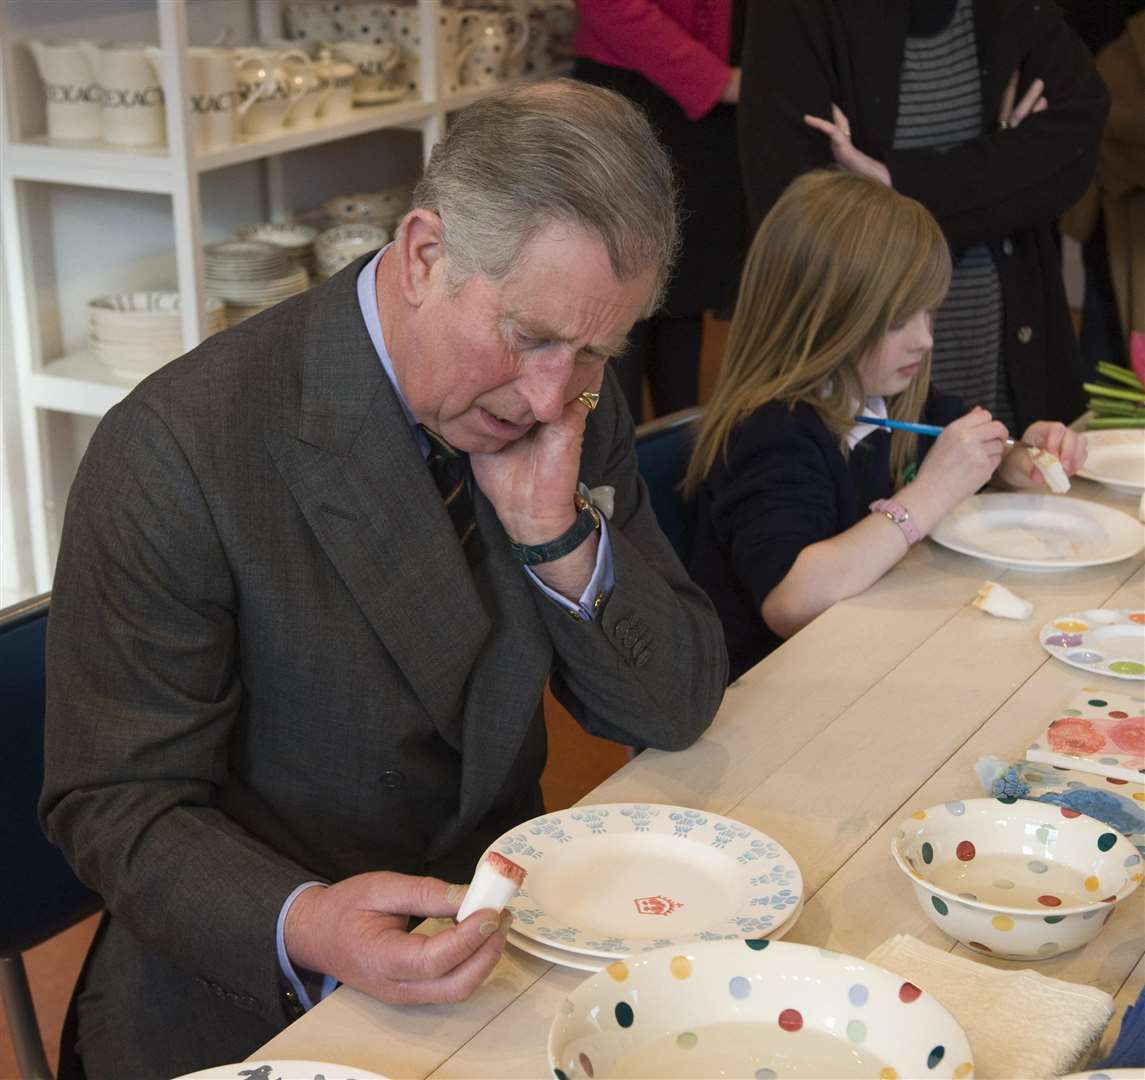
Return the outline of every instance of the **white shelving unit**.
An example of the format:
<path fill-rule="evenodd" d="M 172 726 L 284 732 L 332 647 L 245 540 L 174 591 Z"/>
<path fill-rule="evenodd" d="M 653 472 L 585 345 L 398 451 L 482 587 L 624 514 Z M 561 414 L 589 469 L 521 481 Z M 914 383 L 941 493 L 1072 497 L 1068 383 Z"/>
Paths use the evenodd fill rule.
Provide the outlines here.
<path fill-rule="evenodd" d="M 23 454 L 36 589 L 50 588 L 66 494 L 93 422 L 128 393 L 134 384 L 112 374 L 85 346 L 85 304 L 93 294 L 172 286 L 195 302 L 184 305 L 183 344 L 188 350 L 200 342 L 205 325 L 202 244 L 224 237 L 235 225 L 258 220 L 279 220 L 337 194 L 369 187 L 348 188 L 340 169 L 334 168 L 322 196 L 303 206 L 292 205 L 300 179 L 315 187 L 312 152 L 337 153 L 357 139 L 393 131 L 420 138 L 421 163 L 444 130 L 447 113 L 481 97 L 483 90 L 440 97 L 442 36 L 437 0 L 417 0 L 420 20 L 420 98 L 360 109 L 343 122 L 292 129 L 196 154 L 186 120 L 189 45 L 204 42 L 221 16 L 240 37 L 266 39 L 284 36 L 278 0 L 73 0 L 0 0 L 0 203 Z M 168 146 L 162 151 L 128 151 L 105 145 L 55 145 L 43 134 L 42 91 L 25 39 L 80 37 L 157 41 L 162 50 Z M 53 231 L 58 218 L 84 220 L 101 250 L 69 245 L 71 238 Z M 291 176 L 291 154 L 309 163 L 309 177 Z M 155 199 L 164 200 L 172 241 L 162 251 L 163 207 Z M 378 159 L 376 138 L 368 145 L 371 160 Z"/>

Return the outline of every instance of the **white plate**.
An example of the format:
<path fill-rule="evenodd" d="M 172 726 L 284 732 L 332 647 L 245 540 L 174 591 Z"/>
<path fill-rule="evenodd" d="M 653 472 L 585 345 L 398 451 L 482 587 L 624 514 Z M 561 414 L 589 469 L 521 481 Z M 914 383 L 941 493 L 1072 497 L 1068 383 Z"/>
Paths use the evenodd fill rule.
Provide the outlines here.
<path fill-rule="evenodd" d="M 591 956 L 618 959 L 649 949 L 698 941 L 765 936 L 789 919 L 802 896 L 803 881 L 795 859 L 774 840 L 745 824 L 709 812 L 658 804 L 611 804 L 573 808 L 527 821 L 494 842 L 490 848 L 522 864 L 528 873 L 524 886 L 507 906 L 514 916 L 514 930 L 518 935 Z"/>
<path fill-rule="evenodd" d="M 351 1066 L 326 1062 L 257 1060 L 217 1066 L 175 1078 L 175 1080 L 387 1080 L 382 1075 Z"/>
<path fill-rule="evenodd" d="M 1125 679 L 1145 680 L 1145 612 L 1140 609 L 1090 609 L 1086 611 L 1059 616 L 1044 625 L 1039 632 L 1040 643 L 1053 657 L 1079 669 Z"/>
<path fill-rule="evenodd" d="M 614 961 L 606 958 L 590 956 L 576 951 L 552 946 L 517 934 L 515 930 L 510 929 L 507 936 L 508 943 L 523 952 L 556 965 L 594 973 L 601 970 Z M 764 936 L 770 941 L 776 941 L 782 939 L 796 923 L 803 910 L 804 905 L 801 899 L 789 918 L 784 921 L 776 930 Z"/>
<path fill-rule="evenodd" d="M 990 493 L 968 497 L 943 519 L 930 536 L 937 543 L 958 552 L 1019 569 L 1054 570 L 1092 566 L 1120 561 L 1138 553 L 1145 544 L 1145 528 L 1126 513 L 1094 503 L 1058 495 L 1019 493 Z"/>
<path fill-rule="evenodd" d="M 1084 436 L 1087 447 L 1087 459 L 1084 467 L 1077 475 L 1096 481 L 1116 490 L 1128 493 L 1139 494 L 1145 490 L 1145 429 L 1110 429 L 1085 432 Z"/>

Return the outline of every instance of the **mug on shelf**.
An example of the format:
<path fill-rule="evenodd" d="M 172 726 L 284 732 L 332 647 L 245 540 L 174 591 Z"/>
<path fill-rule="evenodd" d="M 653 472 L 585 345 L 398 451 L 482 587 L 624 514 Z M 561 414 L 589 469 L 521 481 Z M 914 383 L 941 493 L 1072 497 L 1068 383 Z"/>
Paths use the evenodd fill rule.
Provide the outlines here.
<path fill-rule="evenodd" d="M 325 122 L 336 122 L 347 119 L 352 116 L 354 107 L 353 84 L 358 69 L 353 63 L 335 58 L 329 49 L 323 49 L 315 66 L 319 81 L 320 91 L 319 118 Z"/>
<path fill-rule="evenodd" d="M 52 139 L 73 140 L 94 140 L 100 138 L 102 89 L 97 74 L 98 47 L 93 41 L 77 40 L 56 42 L 29 40 L 28 44 L 43 82 L 46 101 L 47 135 Z"/>
<path fill-rule="evenodd" d="M 194 146 L 201 152 L 231 145 L 239 140 L 240 126 L 239 105 L 240 97 L 233 50 L 216 47 L 196 46 L 188 49 L 190 84 L 190 117 Z"/>
<path fill-rule="evenodd" d="M 293 126 L 304 125 L 313 121 L 322 102 L 322 96 L 319 78 L 312 61 L 303 48 L 291 47 L 275 51 L 273 55 L 276 63 L 281 66 L 286 76 L 291 100 L 284 123 Z"/>
<path fill-rule="evenodd" d="M 456 65 L 461 85 L 466 89 L 495 87 L 506 79 L 506 65 L 511 46 L 509 30 L 505 17 L 498 12 L 471 10 L 462 13 L 462 47 L 456 58 Z"/>
<path fill-rule="evenodd" d="M 283 66 L 275 61 L 271 51 L 257 48 L 235 49 L 234 58 L 240 96 L 238 108 L 242 133 L 246 135 L 266 135 L 282 128 L 293 101 L 287 74 Z"/>
<path fill-rule="evenodd" d="M 105 142 L 127 146 L 166 146 L 164 93 L 161 83 L 162 50 L 153 45 L 113 43 L 99 47 L 96 57 L 97 76 L 102 87 L 101 134 Z"/>
<path fill-rule="evenodd" d="M 346 40 L 330 43 L 329 47 L 337 57 L 355 64 L 357 71 L 354 82 L 354 101 L 358 104 L 375 104 L 396 100 L 407 93 L 401 70 L 401 50 L 392 40 L 379 43 Z"/>

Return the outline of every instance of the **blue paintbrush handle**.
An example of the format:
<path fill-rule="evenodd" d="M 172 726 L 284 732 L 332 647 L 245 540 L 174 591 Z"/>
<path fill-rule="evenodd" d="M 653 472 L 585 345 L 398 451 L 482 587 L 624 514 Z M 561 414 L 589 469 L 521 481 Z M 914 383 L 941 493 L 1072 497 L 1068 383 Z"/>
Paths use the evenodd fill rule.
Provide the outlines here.
<path fill-rule="evenodd" d="M 856 422 L 869 424 L 893 430 L 901 430 L 934 437 L 940 435 L 944 429 L 940 426 L 917 423 L 860 415 L 855 418 Z"/>
<path fill-rule="evenodd" d="M 937 438 L 945 429 L 940 426 L 908 422 L 876 417 L 860 415 L 855 418 L 856 422 L 869 424 L 889 429 L 906 431 Z M 1004 440 L 1008 448 L 1017 445 L 1025 445 L 1012 438 Z"/>

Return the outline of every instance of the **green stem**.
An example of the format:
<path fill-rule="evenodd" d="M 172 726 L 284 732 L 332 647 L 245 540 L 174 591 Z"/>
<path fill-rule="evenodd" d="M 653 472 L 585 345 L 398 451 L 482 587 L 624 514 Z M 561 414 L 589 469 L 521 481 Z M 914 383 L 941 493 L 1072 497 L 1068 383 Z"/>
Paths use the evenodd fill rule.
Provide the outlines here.
<path fill-rule="evenodd" d="M 1087 429 L 1092 430 L 1127 428 L 1145 428 L 1145 416 L 1140 417 L 1119 417 L 1091 418 L 1087 423 Z"/>
<path fill-rule="evenodd" d="M 1145 392 L 1135 392 L 1106 386 L 1099 384 L 1083 383 L 1084 390 L 1093 395 L 1108 397 L 1145 404 Z"/>
<path fill-rule="evenodd" d="M 1145 392 L 1145 387 L 1133 372 L 1126 368 L 1103 361 L 1097 364 L 1099 374 L 1124 385 L 1138 392 Z"/>

